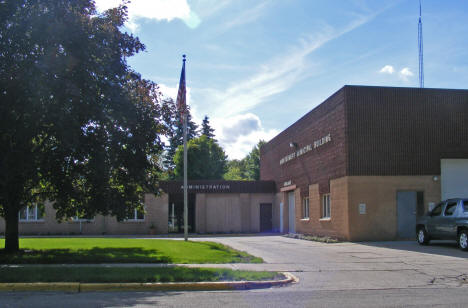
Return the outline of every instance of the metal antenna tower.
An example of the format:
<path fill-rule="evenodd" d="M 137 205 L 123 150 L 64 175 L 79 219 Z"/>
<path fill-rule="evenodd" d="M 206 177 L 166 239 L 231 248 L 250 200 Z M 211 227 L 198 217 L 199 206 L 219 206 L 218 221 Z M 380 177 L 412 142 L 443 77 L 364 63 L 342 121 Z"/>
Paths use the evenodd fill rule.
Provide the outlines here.
<path fill-rule="evenodd" d="M 418 34 L 418 38 L 419 58 L 419 84 L 420 88 L 424 88 L 424 69 L 423 50 L 423 42 L 422 21 L 422 16 L 421 18 L 422 13 L 421 4 L 421 0 L 419 0 L 419 13 Z"/>

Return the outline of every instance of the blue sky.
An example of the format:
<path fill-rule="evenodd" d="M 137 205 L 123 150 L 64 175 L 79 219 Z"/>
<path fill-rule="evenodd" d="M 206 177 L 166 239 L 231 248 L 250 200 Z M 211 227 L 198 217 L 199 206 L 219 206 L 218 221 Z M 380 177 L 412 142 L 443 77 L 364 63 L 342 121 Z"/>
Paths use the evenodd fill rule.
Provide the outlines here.
<path fill-rule="evenodd" d="M 187 73 L 188 101 L 195 119 L 199 124 L 205 115 L 209 117 L 219 141 L 230 158 L 243 158 L 260 139 L 269 140 L 346 84 L 414 87 L 418 86 L 418 51 L 417 32 L 419 8 L 419 0 L 173 0 L 133 0 L 129 7 L 130 18 L 125 30 L 132 32 L 144 42 L 148 50 L 128 60 L 130 65 L 145 77 L 157 82 L 165 95 L 175 97 L 179 80 L 182 54 L 187 54 Z M 425 86 L 436 88 L 468 88 L 468 0 L 422 0 L 423 16 Z M 99 10 L 118 5 L 120 0 L 96 0 Z"/>

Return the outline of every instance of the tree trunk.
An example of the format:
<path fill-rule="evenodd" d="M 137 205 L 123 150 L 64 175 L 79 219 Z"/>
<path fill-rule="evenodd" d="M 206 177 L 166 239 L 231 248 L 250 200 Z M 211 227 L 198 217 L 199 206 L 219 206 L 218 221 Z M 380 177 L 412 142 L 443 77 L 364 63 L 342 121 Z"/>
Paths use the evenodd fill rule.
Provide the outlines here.
<path fill-rule="evenodd" d="M 18 211 L 12 210 L 7 210 L 5 214 L 5 221 L 6 225 L 5 230 L 5 252 L 16 252 L 19 250 L 18 217 Z"/>

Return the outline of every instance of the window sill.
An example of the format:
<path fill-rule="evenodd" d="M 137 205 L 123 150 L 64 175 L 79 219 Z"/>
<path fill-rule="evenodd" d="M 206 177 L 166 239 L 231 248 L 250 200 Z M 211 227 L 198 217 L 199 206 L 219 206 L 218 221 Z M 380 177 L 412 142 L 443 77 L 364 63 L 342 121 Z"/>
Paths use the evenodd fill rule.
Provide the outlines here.
<path fill-rule="evenodd" d="M 300 221 L 304 221 L 305 222 L 310 221 L 310 218 L 303 218 L 301 219 L 300 220 Z"/>
<path fill-rule="evenodd" d="M 327 218 L 322 218 L 318 220 L 321 221 L 325 221 L 323 222 L 330 221 L 331 221 L 331 217 L 325 217 Z"/>

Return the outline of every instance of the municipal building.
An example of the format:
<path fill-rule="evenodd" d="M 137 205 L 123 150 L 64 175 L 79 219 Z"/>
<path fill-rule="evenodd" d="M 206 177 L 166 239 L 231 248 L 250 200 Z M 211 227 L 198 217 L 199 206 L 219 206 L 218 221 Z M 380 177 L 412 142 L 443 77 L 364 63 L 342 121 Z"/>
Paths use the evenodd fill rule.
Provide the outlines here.
<path fill-rule="evenodd" d="M 189 231 L 195 233 L 252 233 L 263 232 L 296 233 L 324 236 L 353 241 L 408 239 L 414 237 L 416 219 L 441 200 L 454 197 L 468 197 L 468 90 L 433 89 L 359 86 L 344 86 L 319 105 L 271 140 L 261 148 L 260 181 L 189 181 Z M 55 222 L 55 212 L 50 203 L 41 208 L 26 208 L 20 214 L 20 234 L 162 234 L 183 232 L 183 185 L 178 180 L 160 183 L 161 193 L 157 196 L 150 194 L 145 195 L 145 211 L 118 223 L 114 217 L 98 216 L 91 220 L 72 219 L 61 223 Z M 0 232 L 4 232 L 4 222 L 0 219 Z"/>

